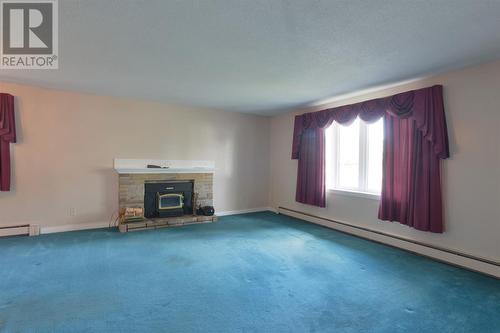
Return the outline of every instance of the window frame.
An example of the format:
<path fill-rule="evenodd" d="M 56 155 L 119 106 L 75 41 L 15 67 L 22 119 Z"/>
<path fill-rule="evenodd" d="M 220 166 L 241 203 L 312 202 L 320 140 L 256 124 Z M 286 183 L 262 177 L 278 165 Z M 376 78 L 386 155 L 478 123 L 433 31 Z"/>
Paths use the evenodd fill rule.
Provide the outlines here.
<path fill-rule="evenodd" d="M 368 129 L 369 124 L 358 118 L 359 124 L 359 134 L 358 181 L 358 187 L 339 187 L 340 161 L 338 155 L 340 148 L 340 142 L 339 137 L 340 135 L 339 126 L 344 126 L 334 122 L 331 126 L 331 136 L 326 136 L 326 140 L 331 139 L 330 147 L 331 145 L 333 152 L 327 152 L 330 156 L 330 162 L 331 170 L 326 169 L 326 173 L 331 172 L 330 176 L 326 176 L 328 180 L 326 186 L 327 191 L 336 194 L 373 199 L 380 200 L 380 192 L 372 192 L 368 187 L 368 158 L 369 154 Z M 328 147 L 328 142 L 325 146 Z"/>

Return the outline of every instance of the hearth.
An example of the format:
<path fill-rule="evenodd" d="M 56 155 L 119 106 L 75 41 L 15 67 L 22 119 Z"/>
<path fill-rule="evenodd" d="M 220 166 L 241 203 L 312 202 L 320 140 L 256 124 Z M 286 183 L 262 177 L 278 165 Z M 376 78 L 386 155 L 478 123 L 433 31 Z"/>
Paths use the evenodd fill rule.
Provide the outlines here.
<path fill-rule="evenodd" d="M 144 213 L 146 218 L 161 218 L 188 215 L 193 215 L 193 204 L 192 200 L 193 194 L 193 181 L 169 181 L 167 182 L 145 182 L 144 187 Z"/>

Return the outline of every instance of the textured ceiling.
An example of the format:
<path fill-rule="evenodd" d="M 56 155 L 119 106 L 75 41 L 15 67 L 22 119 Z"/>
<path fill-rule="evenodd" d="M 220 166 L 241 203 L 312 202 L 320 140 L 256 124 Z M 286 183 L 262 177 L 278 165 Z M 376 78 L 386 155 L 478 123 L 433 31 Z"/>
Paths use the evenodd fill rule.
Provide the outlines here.
<path fill-rule="evenodd" d="M 59 70 L 1 70 L 0 80 L 102 94 L 163 101 L 171 103 L 262 114 L 275 114 L 291 108 L 304 106 L 340 94 L 500 58 L 500 0 L 378 0 L 316 1 L 310 0 L 143 0 L 59 0 L 60 55 Z"/>

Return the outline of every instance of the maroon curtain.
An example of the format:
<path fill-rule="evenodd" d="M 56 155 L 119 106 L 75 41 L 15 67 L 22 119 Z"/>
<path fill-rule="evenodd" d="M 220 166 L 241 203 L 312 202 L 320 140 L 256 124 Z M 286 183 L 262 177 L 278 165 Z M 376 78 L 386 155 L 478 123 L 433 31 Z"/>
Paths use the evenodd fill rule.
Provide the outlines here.
<path fill-rule="evenodd" d="M 297 179 L 296 201 L 321 207 L 325 207 L 326 203 L 325 186 L 325 130 L 322 128 L 309 128 L 302 134 L 301 151 L 301 157 L 298 163 L 299 171 Z"/>
<path fill-rule="evenodd" d="M 383 184 L 378 218 L 383 220 L 398 221 L 418 229 L 435 232 L 443 232 L 443 224 L 440 173 L 440 160 L 449 157 L 448 140 L 441 85 L 431 87 L 406 92 L 392 96 L 296 116 L 295 120 L 292 150 L 292 159 L 299 159 L 298 169 L 296 201 L 321 207 L 325 207 L 324 160 L 324 129 L 334 121 L 345 124 L 350 122 L 359 116 L 363 121 L 372 122 L 385 116 Z M 316 142 L 317 148 L 312 147 Z"/>
<path fill-rule="evenodd" d="M 298 169 L 296 193 L 296 201 L 303 203 L 322 207 L 326 207 L 325 170 L 325 129 L 332 124 L 333 119 L 330 115 L 328 110 L 318 112 L 305 114 L 295 118 L 294 132 L 301 132 L 300 139 L 293 142 L 294 148 L 292 149 L 296 154 L 298 161 Z"/>
<path fill-rule="evenodd" d="M 410 117 L 409 108 L 405 111 L 401 108 L 385 115 L 384 124 L 384 149 L 383 182 L 378 216 L 380 220 L 396 221 L 420 230 L 440 233 L 444 230 L 440 173 L 440 159 L 449 158 L 448 140 L 441 85 L 420 91 L 418 98 L 413 100 L 415 110 Z"/>
<path fill-rule="evenodd" d="M 14 143 L 16 140 L 16 136 L 14 112 L 14 98 L 11 94 L 0 93 L 0 191 L 10 191 L 10 185 L 11 172 L 10 167 L 10 143 Z"/>

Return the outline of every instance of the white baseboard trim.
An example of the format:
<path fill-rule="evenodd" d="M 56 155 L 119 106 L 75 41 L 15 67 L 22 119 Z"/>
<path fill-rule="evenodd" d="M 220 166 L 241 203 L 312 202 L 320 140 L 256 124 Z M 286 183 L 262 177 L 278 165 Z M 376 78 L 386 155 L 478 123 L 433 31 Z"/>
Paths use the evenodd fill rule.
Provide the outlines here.
<path fill-rule="evenodd" d="M 95 222 L 93 223 L 87 223 L 71 224 L 55 226 L 42 226 L 40 232 L 42 234 L 48 234 L 53 233 L 73 231 L 93 229 L 106 228 L 110 227 L 108 222 Z"/>
<path fill-rule="evenodd" d="M 217 212 L 216 213 L 217 216 L 226 216 L 231 215 L 244 214 L 258 212 L 269 211 L 273 212 L 277 212 L 277 210 L 271 207 L 258 207 L 260 208 L 255 208 L 240 210 L 227 211 Z"/>
<path fill-rule="evenodd" d="M 40 232 L 42 234 L 48 234 L 53 233 L 74 231 L 83 230 L 105 228 L 109 227 L 109 222 L 95 222 L 93 223 L 88 223 L 70 224 L 55 226 L 42 226 Z M 216 212 L 216 216 L 226 216 L 233 215 L 250 213 L 266 211 L 271 211 L 277 213 L 277 209 L 270 207 L 261 207 L 257 208 L 230 211 Z"/>
<path fill-rule="evenodd" d="M 425 256 L 443 262 L 495 277 L 500 279 L 500 267 L 496 265 L 436 249 L 417 244 L 407 241 L 365 230 L 358 229 L 347 225 L 352 223 L 342 221 L 338 221 L 339 223 L 332 222 L 325 218 L 310 216 L 286 209 L 278 209 L 278 213 L 316 224 L 356 236 L 395 247 L 420 255 Z"/>

